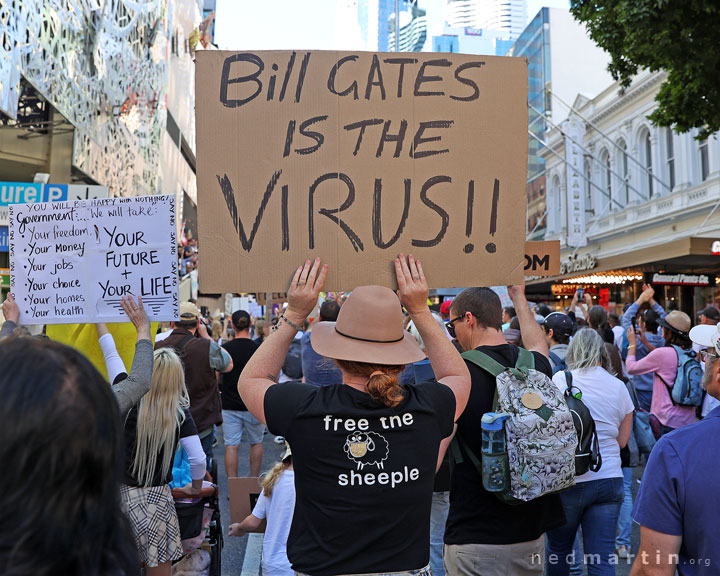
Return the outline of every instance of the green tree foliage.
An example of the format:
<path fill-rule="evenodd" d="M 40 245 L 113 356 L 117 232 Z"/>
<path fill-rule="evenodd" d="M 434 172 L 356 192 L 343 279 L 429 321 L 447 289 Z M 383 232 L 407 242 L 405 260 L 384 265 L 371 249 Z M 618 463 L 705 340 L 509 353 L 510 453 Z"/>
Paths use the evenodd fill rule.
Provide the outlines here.
<path fill-rule="evenodd" d="M 571 0 L 571 11 L 576 20 L 585 23 L 592 39 L 612 56 L 608 71 L 626 88 L 640 67 L 654 71 L 666 70 L 667 77 L 656 97 L 659 106 L 649 117 L 656 125 L 673 127 L 678 132 L 686 132 L 693 128 L 700 128 L 699 139 L 703 139 L 720 129 L 720 0 Z"/>

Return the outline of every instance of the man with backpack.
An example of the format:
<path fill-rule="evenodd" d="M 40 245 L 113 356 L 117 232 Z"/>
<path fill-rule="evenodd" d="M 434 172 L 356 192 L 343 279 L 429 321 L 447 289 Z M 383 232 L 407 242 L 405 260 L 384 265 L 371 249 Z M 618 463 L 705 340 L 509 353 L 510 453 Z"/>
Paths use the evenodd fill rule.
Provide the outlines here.
<path fill-rule="evenodd" d="M 552 374 L 567 369 L 565 358 L 571 335 L 573 331 L 573 323 L 569 316 L 562 312 L 552 312 L 546 316 L 542 325 L 546 343 L 549 348 L 549 358 L 552 369 Z"/>
<path fill-rule="evenodd" d="M 564 524 L 565 517 L 558 494 L 545 495 L 526 502 L 507 504 L 483 487 L 483 478 L 472 459 L 481 455 L 482 415 L 495 410 L 496 377 L 473 362 L 465 359 L 473 381 L 467 408 L 457 421 L 456 436 L 459 440 L 450 456 L 452 474 L 449 515 L 446 527 L 444 560 L 448 576 L 468 576 L 478 574 L 479 568 L 484 576 L 512 574 L 516 576 L 543 574 L 545 550 L 544 532 Z M 503 367 L 516 367 L 521 349 L 505 342 L 502 332 L 502 308 L 499 297 L 490 288 L 471 288 L 463 291 L 453 300 L 450 319 L 447 324 L 450 335 L 457 338 L 464 351 L 479 350 Z M 524 343 L 530 354 L 523 352 L 544 380 L 549 381 L 551 369 L 547 356 L 548 349 L 542 332 L 526 300 L 523 286 L 510 286 L 508 291 L 516 310 Z M 544 405 L 537 394 L 527 394 L 526 402 L 549 418 L 554 410 Z M 574 454 L 577 438 L 567 406 L 563 431 L 568 431 L 568 417 L 573 445 L 569 454 L 569 464 L 574 467 Z"/>

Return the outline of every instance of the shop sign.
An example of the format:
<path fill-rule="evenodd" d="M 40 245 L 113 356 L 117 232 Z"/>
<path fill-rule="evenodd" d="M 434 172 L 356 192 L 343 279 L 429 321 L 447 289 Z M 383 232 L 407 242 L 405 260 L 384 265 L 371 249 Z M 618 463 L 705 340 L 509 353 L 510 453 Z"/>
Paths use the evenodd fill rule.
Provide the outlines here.
<path fill-rule="evenodd" d="M 0 252 L 9 252 L 9 243 L 8 226 L 0 226 Z"/>
<path fill-rule="evenodd" d="M 711 282 L 709 276 L 702 274 L 668 274 L 654 273 L 652 276 L 651 284 L 658 284 L 687 285 L 694 286 L 709 286 Z"/>
<path fill-rule="evenodd" d="M 597 295 L 598 291 L 597 287 L 578 284 L 553 284 L 551 287 L 551 291 L 554 296 L 565 296 L 570 297 L 574 296 L 576 292 L 579 288 L 583 288 L 584 292 L 593 296 Z"/>
<path fill-rule="evenodd" d="M 566 259 L 561 261 L 560 270 L 560 274 L 564 274 L 594 269 L 597 263 L 595 257 L 588 253 L 585 254 L 576 256 L 571 256 Z"/>
<path fill-rule="evenodd" d="M 0 268 L 0 287 L 6 288 L 10 288 L 10 270 L 7 268 Z"/>
<path fill-rule="evenodd" d="M 712 243 L 711 250 L 711 254 L 716 255 L 720 255 L 720 240 L 717 240 Z"/>

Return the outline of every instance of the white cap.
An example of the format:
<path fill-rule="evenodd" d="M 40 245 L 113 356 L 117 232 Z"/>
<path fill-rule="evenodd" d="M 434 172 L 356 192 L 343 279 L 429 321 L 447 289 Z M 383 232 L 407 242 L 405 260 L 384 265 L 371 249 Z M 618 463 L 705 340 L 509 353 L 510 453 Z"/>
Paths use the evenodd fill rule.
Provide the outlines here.
<path fill-rule="evenodd" d="M 714 348 L 717 353 L 720 354 L 720 323 L 717 325 L 698 325 L 692 328 L 689 333 L 690 339 L 697 345 L 705 347 Z"/>

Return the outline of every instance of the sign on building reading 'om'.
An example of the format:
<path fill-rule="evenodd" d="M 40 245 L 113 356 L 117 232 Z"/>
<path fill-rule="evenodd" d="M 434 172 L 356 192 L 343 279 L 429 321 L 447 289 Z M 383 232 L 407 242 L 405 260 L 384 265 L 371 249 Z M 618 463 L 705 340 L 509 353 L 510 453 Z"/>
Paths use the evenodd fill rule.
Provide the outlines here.
<path fill-rule="evenodd" d="M 143 197 L 101 199 L 66 202 L 9 205 L 11 289 L 19 306 L 21 324 L 55 324 L 109 322 L 126 322 L 127 318 L 121 305 L 123 295 L 141 296 L 149 317 L 154 320 L 176 320 L 179 316 L 175 198 L 171 196 L 149 196 Z"/>
<path fill-rule="evenodd" d="M 525 59 L 451 54 L 422 54 L 323 52 L 242 52 L 204 51 L 197 53 L 196 104 L 199 233 L 204 257 L 200 261 L 200 281 L 203 292 L 284 291 L 298 263 L 318 255 L 331 266 L 325 288 L 343 291 L 364 283 L 395 285 L 391 261 L 398 252 L 413 253 L 421 260 L 431 284 L 444 286 L 503 285 L 522 282 L 524 268 L 527 143 L 527 63 Z"/>

